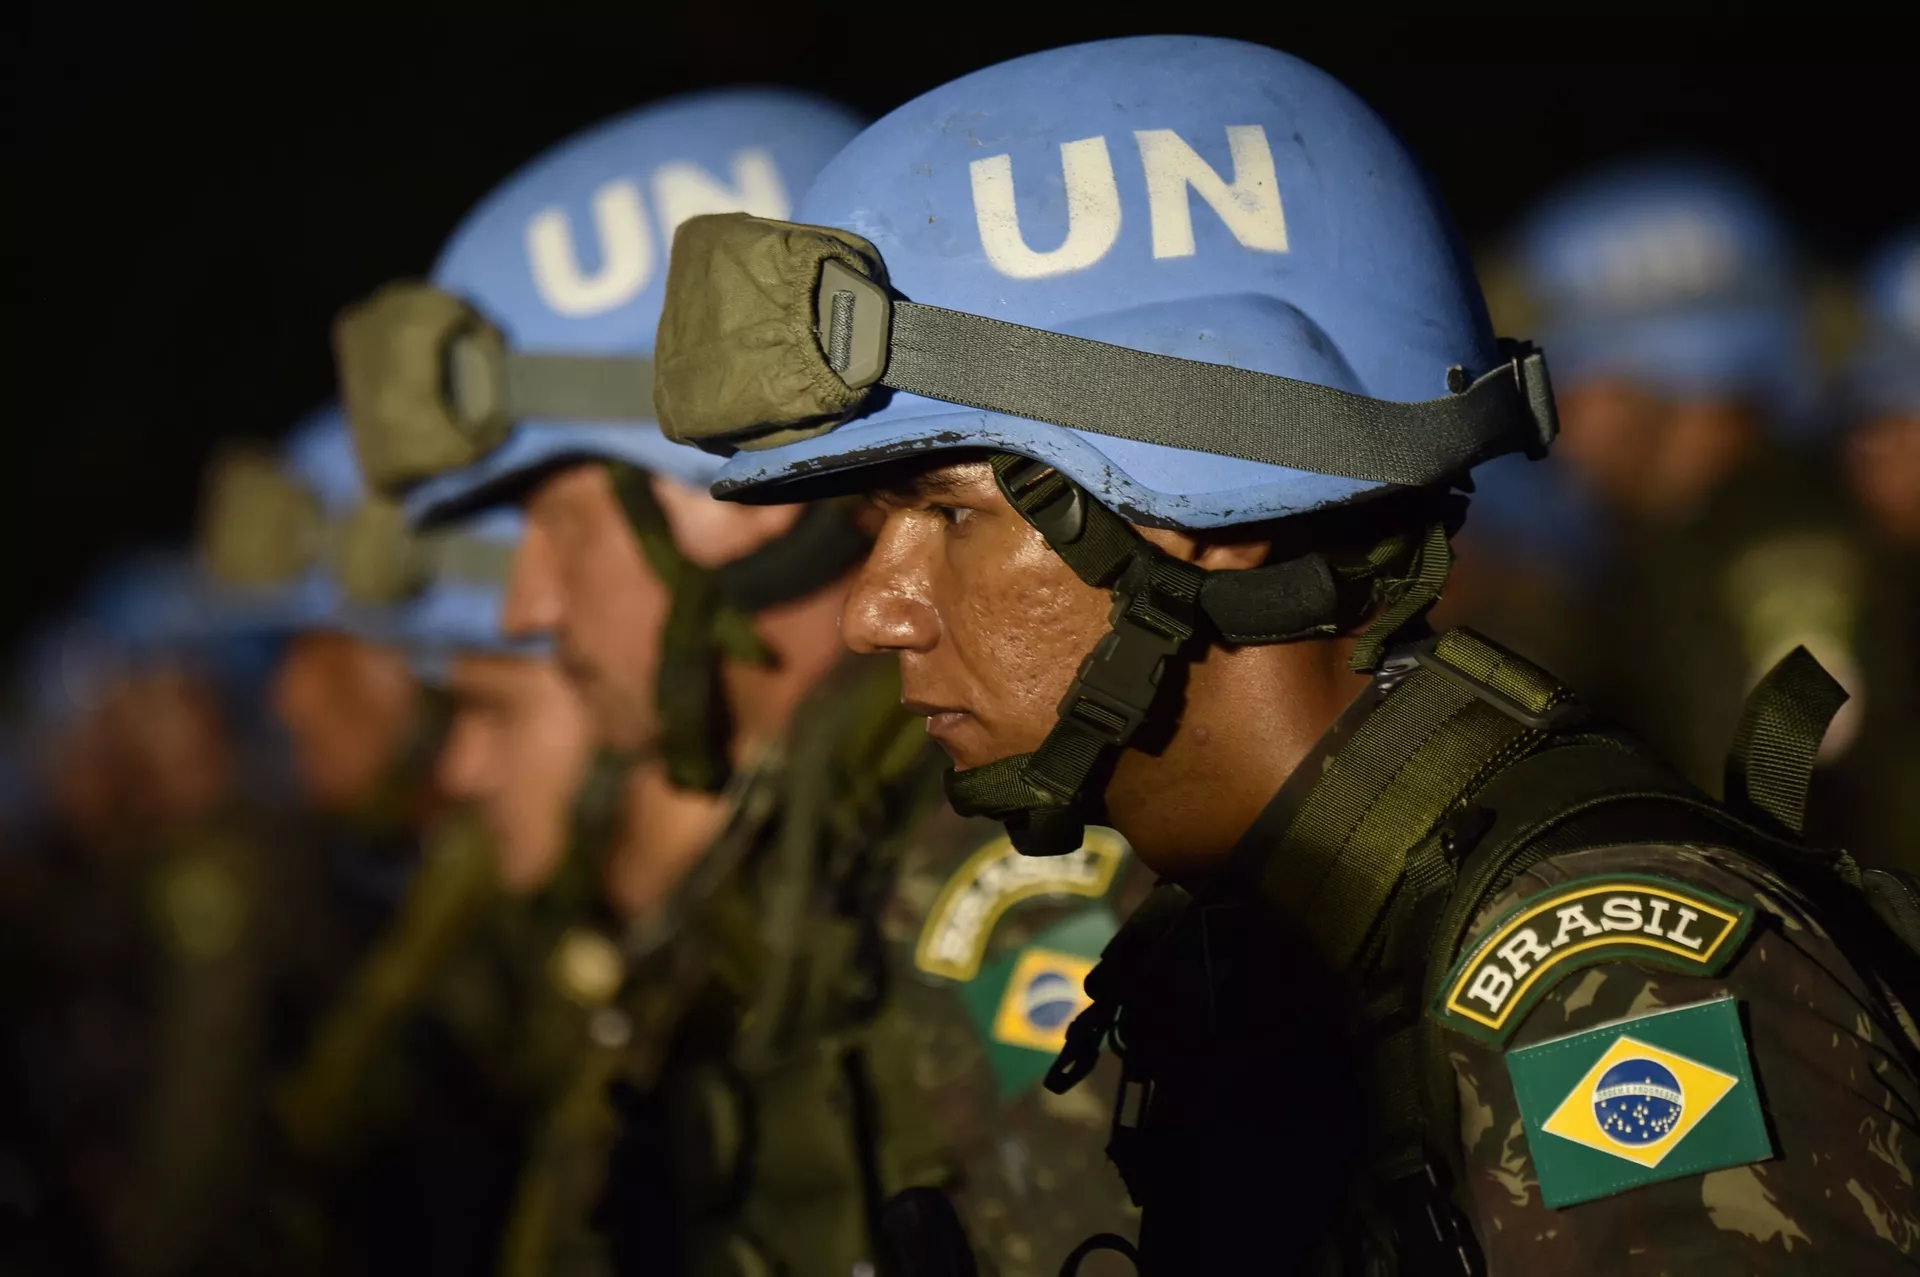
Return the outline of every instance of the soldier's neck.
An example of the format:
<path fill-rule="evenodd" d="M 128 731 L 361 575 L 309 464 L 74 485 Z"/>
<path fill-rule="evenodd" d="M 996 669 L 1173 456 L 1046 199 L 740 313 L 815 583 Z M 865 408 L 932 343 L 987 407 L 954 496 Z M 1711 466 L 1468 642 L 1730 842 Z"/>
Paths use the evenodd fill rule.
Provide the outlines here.
<path fill-rule="evenodd" d="M 765 610 L 755 615 L 755 630 L 773 656 L 766 664 L 727 660 L 723 674 L 734 723 L 733 757 L 736 767 L 750 764 L 785 735 L 798 706 L 847 654 L 839 636 L 839 618 L 852 574 L 821 591 Z"/>
<path fill-rule="evenodd" d="M 1192 666 L 1179 727 L 1164 750 L 1153 756 L 1133 750 L 1123 757 L 1107 790 L 1111 823 L 1125 835 L 1143 862 L 1159 873 L 1181 879 L 1202 877 L 1223 863 L 1314 745 L 1371 681 L 1347 669 L 1351 639 L 1212 650 Z"/>
<path fill-rule="evenodd" d="M 636 765 L 627 778 L 623 819 L 607 858 L 605 886 L 609 903 L 620 917 L 634 921 L 651 917 L 663 908 L 721 831 L 730 811 L 730 795 L 687 791 L 672 786 L 660 761 Z"/>
<path fill-rule="evenodd" d="M 736 768 L 752 767 L 788 730 L 798 706 L 846 655 L 838 637 L 838 620 L 846 588 L 844 581 L 813 595 L 771 608 L 755 616 L 756 630 L 773 655 L 770 663 L 758 664 L 729 660 L 723 671 L 735 728 L 731 755 Z M 721 833 L 730 812 L 729 796 L 681 790 L 669 783 L 662 765 L 656 762 L 638 766 L 628 780 L 625 825 L 607 861 L 607 897 L 617 912 L 630 919 L 646 917 L 663 906 Z"/>

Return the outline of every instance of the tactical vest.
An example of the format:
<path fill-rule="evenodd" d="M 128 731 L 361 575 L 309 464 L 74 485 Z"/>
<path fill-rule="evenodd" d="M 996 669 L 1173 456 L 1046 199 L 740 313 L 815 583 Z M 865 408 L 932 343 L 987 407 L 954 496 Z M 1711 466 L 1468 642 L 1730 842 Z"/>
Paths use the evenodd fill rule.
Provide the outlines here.
<path fill-rule="evenodd" d="M 669 917 L 633 939 L 633 981 L 619 1002 L 632 1027 L 615 1094 L 625 1132 L 609 1171 L 602 1221 L 612 1233 L 616 1270 L 738 1274 L 845 1272 L 873 1252 L 871 1238 L 881 1200 L 897 1186 L 932 1124 L 912 1101 L 910 1068 L 894 1056 L 903 1036 L 889 1031 L 886 956 L 878 917 L 903 840 L 938 801 L 941 766 L 917 721 L 899 709 L 897 675 L 890 663 L 850 662 L 801 708 L 779 758 L 740 779 L 733 820 L 669 906 Z"/>
<path fill-rule="evenodd" d="M 1803 649 L 1787 657 L 1751 694 L 1728 764 L 1726 802 L 1711 799 L 1619 730 L 1593 723 L 1570 691 L 1537 667 L 1462 628 L 1396 650 L 1360 702 L 1330 731 L 1279 836 L 1190 895 L 1163 884 L 1114 940 L 1086 984 L 1095 1002 L 1075 1023 L 1047 1085 L 1062 1092 L 1084 1076 L 1105 1041 L 1124 1059 L 1126 1078 L 1108 1149 L 1145 1213 L 1138 1264 L 1149 1276 L 1188 1269 L 1210 1228 L 1161 1233 L 1183 1239 L 1156 1249 L 1154 1198 L 1178 1199 L 1181 1167 L 1208 1155 L 1154 1125 L 1160 1075 L 1179 1070 L 1184 1041 L 1203 1037 L 1217 1022 L 1130 1008 L 1128 999 L 1179 958 L 1181 932 L 1217 930 L 1220 949 L 1203 933 L 1205 994 L 1172 999 L 1184 1006 L 1207 1001 L 1234 976 L 1227 938 L 1252 899 L 1264 901 L 1263 920 L 1278 914 L 1357 1001 L 1362 1078 L 1349 1093 L 1371 1127 L 1364 1151 L 1348 1168 L 1361 1185 L 1354 1233 L 1331 1259 L 1337 1271 L 1470 1274 L 1480 1271 L 1476 1240 L 1452 1198 L 1457 1096 L 1441 1028 L 1425 1014 L 1480 910 L 1519 874 L 1548 856 L 1624 842 L 1695 842 L 1736 848 L 1838 920 L 1861 967 L 1879 972 L 1903 998 L 1919 992 L 1920 894 L 1912 881 L 1884 871 L 1862 872 L 1845 852 L 1812 849 L 1797 838 L 1819 737 L 1844 695 Z M 1089 1245 L 1132 1252 L 1118 1238 Z M 1273 1237 L 1274 1258 L 1295 1239 Z"/>

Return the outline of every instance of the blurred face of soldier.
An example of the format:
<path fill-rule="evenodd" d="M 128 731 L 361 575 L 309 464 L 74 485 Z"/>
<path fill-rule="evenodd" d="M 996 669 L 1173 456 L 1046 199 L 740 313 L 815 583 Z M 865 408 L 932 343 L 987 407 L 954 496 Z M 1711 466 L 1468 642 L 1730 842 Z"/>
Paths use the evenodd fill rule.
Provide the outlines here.
<path fill-rule="evenodd" d="M 161 825 L 204 818 L 225 801 L 231 791 L 232 761 L 223 717 L 214 690 L 202 679 L 181 668 L 171 667 L 141 674 L 125 682 L 108 704 L 109 732 L 119 744 L 126 762 L 133 809 L 144 819 Z"/>
<path fill-rule="evenodd" d="M 1553 449 L 1617 512 L 1634 521 L 1654 523 L 1686 518 L 1745 457 L 1759 432 L 1752 410 L 1732 399 L 1673 399 L 1625 378 L 1601 378 L 1576 384 L 1556 394 L 1562 431 Z"/>
<path fill-rule="evenodd" d="M 1920 412 L 1884 415 L 1870 419 L 1852 429 L 1846 442 L 1845 463 L 1850 482 L 1860 502 L 1882 536 L 1895 545 L 1920 548 Z"/>
<path fill-rule="evenodd" d="M 455 661 L 449 682 L 458 707 L 437 769 L 442 789 L 451 796 L 475 801 L 496 843 L 504 885 L 516 894 L 532 891 L 550 880 L 566 851 L 573 803 L 583 784 L 592 755 L 592 729 L 585 707 L 564 674 L 553 662 L 509 656 L 463 655 Z"/>
<path fill-rule="evenodd" d="M 54 799 L 63 820 L 88 843 L 107 848 L 138 842 L 155 830 L 203 818 L 224 803 L 232 791 L 233 761 L 224 719 L 215 692 L 200 677 L 177 665 L 124 672 L 57 743 Z"/>
<path fill-rule="evenodd" d="M 506 630 L 515 634 L 555 633 L 562 666 L 589 707 L 601 743 L 645 757 L 657 751 L 660 732 L 656 692 L 664 626 L 672 603 L 668 591 L 650 567 L 628 522 L 607 471 L 596 463 L 558 471 L 536 489 L 526 505 L 528 528 L 516 555 L 505 615 Z M 704 493 L 655 476 L 651 485 L 683 554 L 699 566 L 712 567 L 740 558 L 792 526 L 800 506 L 749 507 L 717 502 Z"/>
<path fill-rule="evenodd" d="M 1035 530 L 1009 506 L 984 461 L 961 461 L 911 471 L 872 496 L 883 517 L 873 553 L 853 584 L 842 617 L 842 638 L 857 652 L 892 652 L 899 657 L 905 705 L 928 719 L 928 733 L 963 771 L 1038 748 L 1056 722 L 1056 711 L 1083 659 L 1109 631 L 1110 594 L 1081 581 Z M 1345 642 L 1310 642 L 1234 649 L 1214 647 L 1189 666 L 1178 727 L 1163 748 L 1124 751 L 1106 793 L 1112 823 L 1126 834 L 1149 867 L 1171 874 L 1198 867 L 1238 839 L 1307 750 L 1367 680 L 1345 671 Z M 1266 560 L 1269 544 L 1141 527 L 1140 534 L 1170 554 L 1210 570 L 1255 567 Z"/>
<path fill-rule="evenodd" d="M 292 740 L 296 771 L 309 803 L 321 811 L 344 812 L 372 799 L 414 739 L 418 726 L 417 684 L 401 652 L 340 633 L 310 633 L 294 639 L 283 658 L 274 689 L 274 707 Z"/>

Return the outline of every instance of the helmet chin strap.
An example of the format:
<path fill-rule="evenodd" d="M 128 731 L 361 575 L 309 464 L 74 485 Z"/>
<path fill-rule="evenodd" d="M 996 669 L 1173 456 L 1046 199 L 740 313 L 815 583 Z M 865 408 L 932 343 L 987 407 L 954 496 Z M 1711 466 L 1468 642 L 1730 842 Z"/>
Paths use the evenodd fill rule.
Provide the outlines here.
<path fill-rule="evenodd" d="M 1000 819 L 1022 855 L 1066 855 L 1082 846 L 1085 825 L 1104 817 L 1104 789 L 1119 755 L 1163 707 L 1167 664 L 1197 639 L 1234 644 L 1268 644 L 1336 634 L 1377 603 L 1385 603 L 1354 654 L 1355 669 L 1372 669 L 1392 635 L 1414 622 L 1436 601 L 1450 562 L 1446 520 L 1434 523 L 1417 539 L 1397 535 L 1381 542 L 1363 558 L 1339 564 L 1317 551 L 1252 569 L 1209 571 L 1169 556 L 1050 465 L 1013 454 L 995 454 L 990 463 L 1001 492 L 1084 582 L 1112 592 L 1111 630 L 1085 659 L 1059 707 L 1056 723 L 1037 750 L 947 775 L 946 790 L 956 812 Z M 1409 568 L 1405 578 L 1385 575 L 1399 563 Z"/>
<path fill-rule="evenodd" d="M 622 463 L 608 463 L 608 471 L 628 522 L 648 562 L 669 593 L 671 605 L 663 634 L 656 700 L 662 726 L 662 755 L 671 784 L 685 790 L 719 792 L 730 779 L 733 718 L 722 676 L 724 658 L 765 665 L 775 658 L 754 629 L 754 614 L 821 590 L 857 565 L 871 546 L 854 522 L 850 501 L 815 502 L 789 531 L 742 558 L 711 569 L 692 562 L 677 543 L 645 471 Z"/>

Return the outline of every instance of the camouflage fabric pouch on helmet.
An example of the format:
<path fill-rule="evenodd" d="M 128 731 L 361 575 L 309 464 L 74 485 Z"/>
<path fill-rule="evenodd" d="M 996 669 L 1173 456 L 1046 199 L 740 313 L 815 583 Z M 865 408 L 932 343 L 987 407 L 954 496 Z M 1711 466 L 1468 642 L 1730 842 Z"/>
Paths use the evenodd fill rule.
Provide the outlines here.
<path fill-rule="evenodd" d="M 842 375 L 829 362 L 822 336 L 839 317 L 830 292 L 824 306 L 819 299 L 823 271 L 837 271 L 836 277 L 884 287 L 887 275 L 876 248 L 861 237 L 837 229 L 796 225 L 735 213 L 694 217 L 678 227 L 671 256 L 666 306 L 659 326 L 655 357 L 654 403 L 659 424 L 670 438 L 724 454 L 740 448 L 764 448 L 823 433 L 848 416 L 867 396 L 867 387 L 877 376 Z"/>
<path fill-rule="evenodd" d="M 400 282 L 383 287 L 369 300 L 342 313 L 334 327 L 334 343 L 344 404 L 367 479 L 376 487 L 390 491 L 472 462 L 500 443 L 510 424 L 505 412 L 502 378 L 505 344 L 501 333 L 461 300 L 422 283 Z"/>
<path fill-rule="evenodd" d="M 335 570 L 348 597 L 363 604 L 394 603 L 412 592 L 421 584 L 420 562 L 413 539 L 409 534 L 402 508 L 395 502 L 374 497 L 357 508 L 340 529 L 336 550 Z"/>
<path fill-rule="evenodd" d="M 320 552 L 325 523 L 318 502 L 310 493 L 281 473 L 273 459 L 250 450 L 228 454 L 213 465 L 201 514 L 200 553 L 207 568 L 219 581 L 236 586 L 261 587 L 290 581 L 311 566 Z"/>

